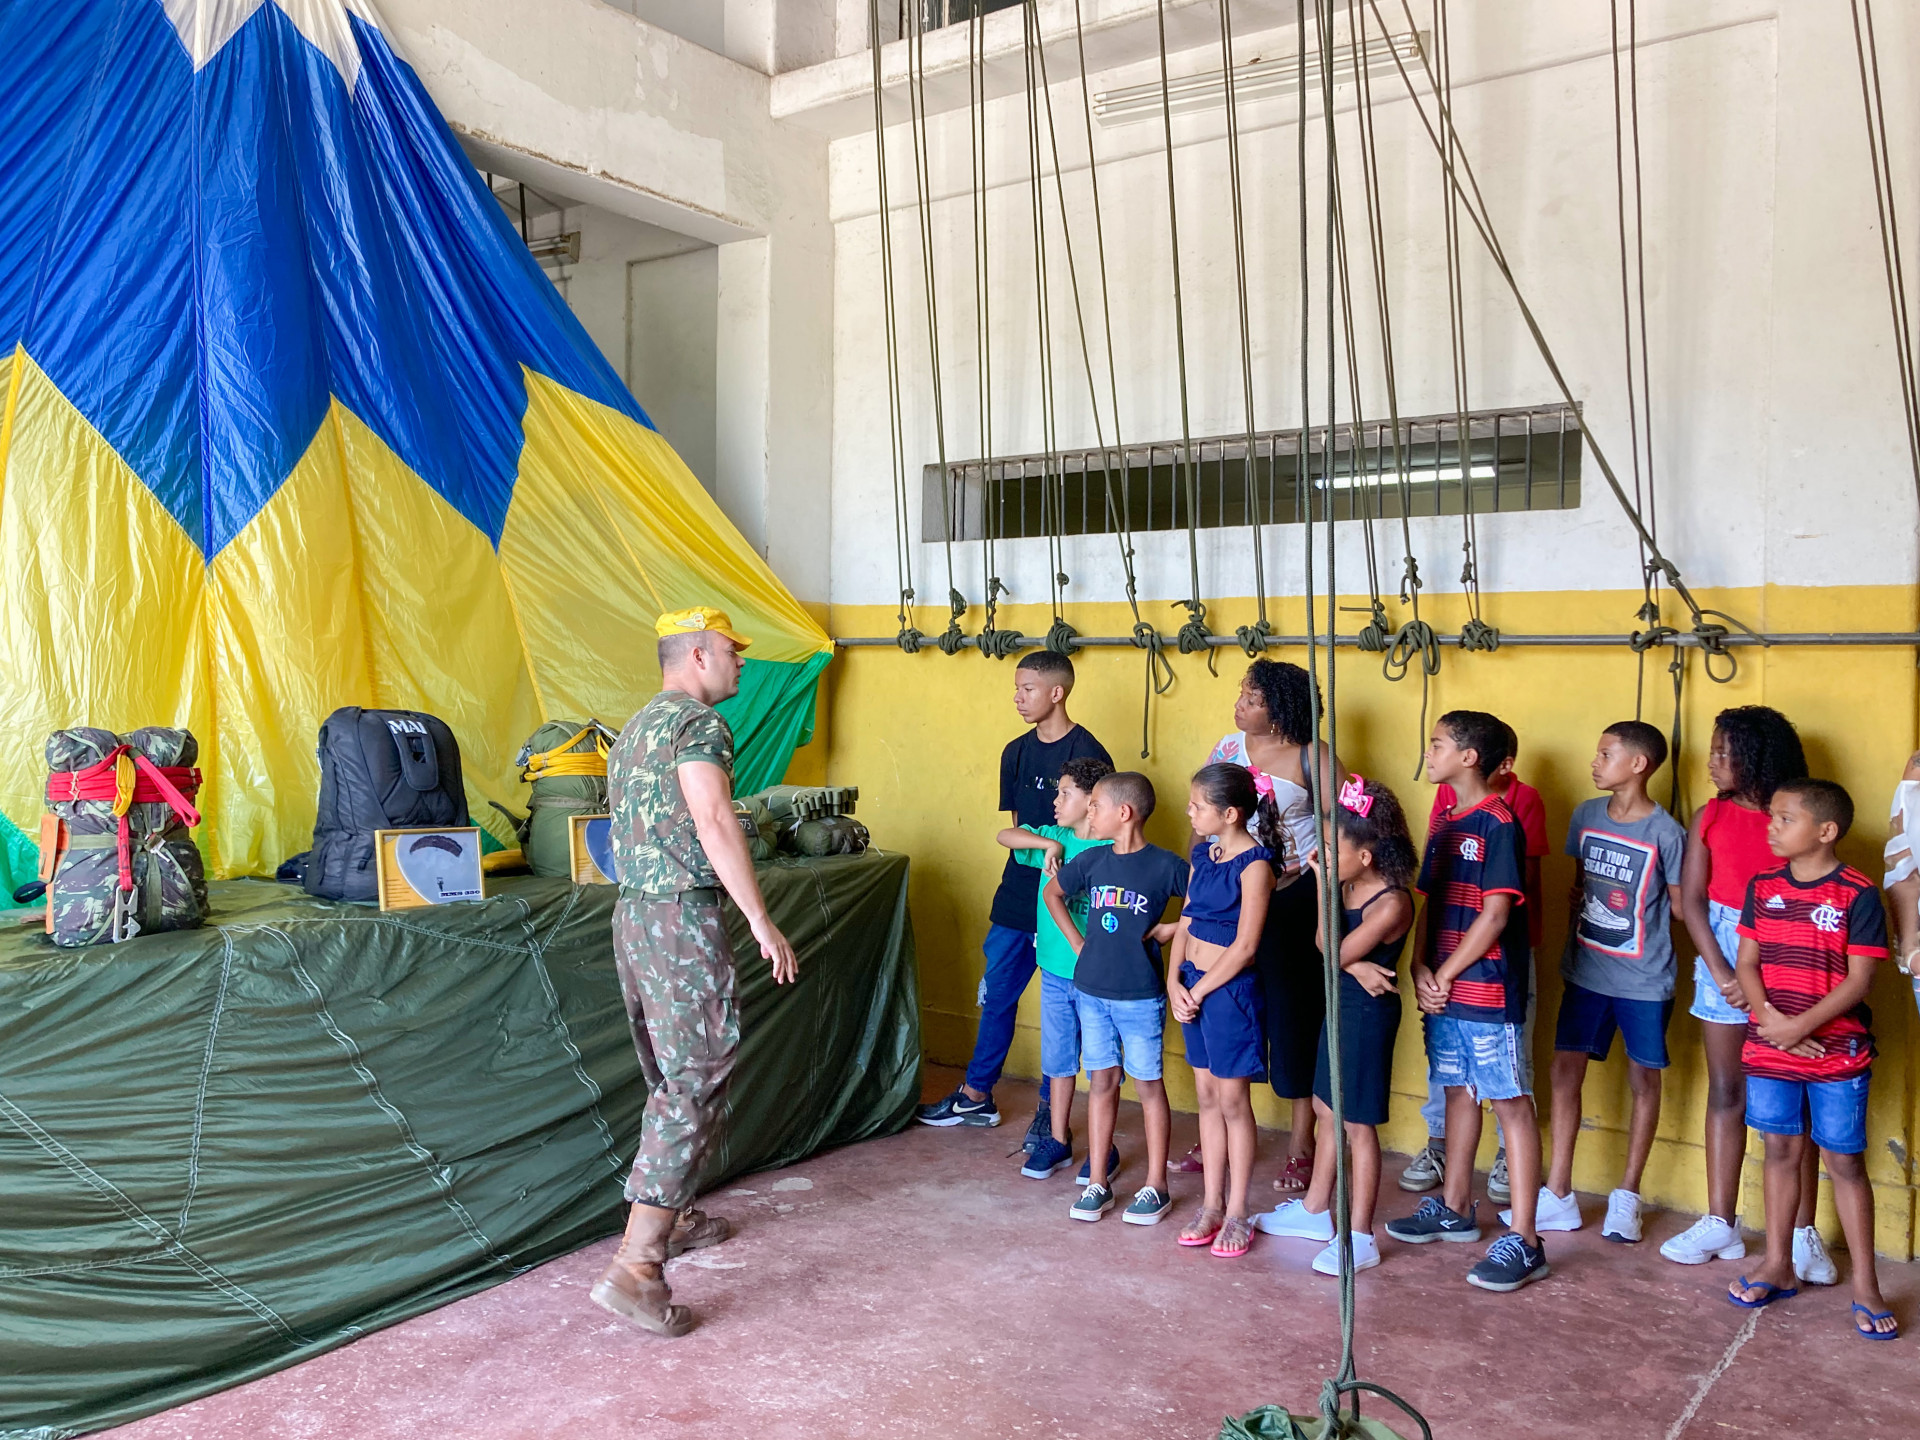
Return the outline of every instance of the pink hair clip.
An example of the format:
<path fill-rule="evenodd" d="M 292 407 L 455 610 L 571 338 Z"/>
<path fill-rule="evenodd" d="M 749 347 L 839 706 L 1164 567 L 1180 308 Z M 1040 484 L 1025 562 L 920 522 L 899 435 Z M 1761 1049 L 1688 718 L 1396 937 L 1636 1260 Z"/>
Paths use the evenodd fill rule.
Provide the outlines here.
<path fill-rule="evenodd" d="M 1366 793 L 1364 780 L 1358 774 L 1354 774 L 1342 787 L 1338 796 L 1340 804 L 1348 810 L 1363 818 L 1368 817 L 1375 798 Z"/>
<path fill-rule="evenodd" d="M 1273 781 L 1269 776 L 1257 769 L 1250 770 L 1257 793 L 1264 798 L 1272 798 L 1274 791 Z"/>

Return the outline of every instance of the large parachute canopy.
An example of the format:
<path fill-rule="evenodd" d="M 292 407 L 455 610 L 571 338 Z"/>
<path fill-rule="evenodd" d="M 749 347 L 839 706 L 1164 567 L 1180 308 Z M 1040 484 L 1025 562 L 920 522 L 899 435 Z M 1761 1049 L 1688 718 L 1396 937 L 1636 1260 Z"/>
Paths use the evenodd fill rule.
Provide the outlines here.
<path fill-rule="evenodd" d="M 44 737 L 64 725 L 185 724 L 201 737 L 207 858 L 218 874 L 264 873 L 311 841 L 319 721 L 341 704 L 429 710 L 459 737 L 475 820 L 502 828 L 485 801 L 523 802 L 512 757 L 545 718 L 624 720 L 657 688 L 652 619 L 666 609 L 717 603 L 757 642 L 733 711 L 744 785 L 771 783 L 811 726 L 813 688 L 831 642 L 729 525 L 563 304 L 362 0 L 0 0 L 0 168 L 12 194 L 0 226 L 0 812 L 29 833 L 42 807 Z"/>

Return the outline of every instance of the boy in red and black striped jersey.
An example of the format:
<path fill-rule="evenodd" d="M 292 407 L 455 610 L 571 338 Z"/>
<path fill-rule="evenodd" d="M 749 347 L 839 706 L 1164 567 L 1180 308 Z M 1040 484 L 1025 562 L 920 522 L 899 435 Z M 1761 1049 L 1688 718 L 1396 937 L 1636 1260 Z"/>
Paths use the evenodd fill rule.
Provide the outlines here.
<path fill-rule="evenodd" d="M 1864 1339 L 1891 1340 L 1898 1327 L 1880 1295 L 1875 1268 L 1873 1198 L 1863 1161 L 1867 1099 L 1874 1048 L 1865 1001 L 1876 964 L 1888 956 L 1885 914 L 1874 882 L 1836 859 L 1835 847 L 1850 827 L 1854 809 L 1846 790 L 1833 782 L 1807 779 L 1781 783 L 1769 804 L 1768 845 L 1786 864 L 1751 879 L 1740 920 L 1736 975 L 1751 1011 L 1742 1057 L 1747 1076 L 1746 1124 L 1765 1135 L 1766 1259 L 1729 1289 L 1734 1304 L 1753 1309 L 1797 1293 L 1791 1247 L 1808 1128 L 1827 1171 L 1853 1266 L 1853 1327 Z"/>
<path fill-rule="evenodd" d="M 1452 785 L 1458 800 L 1431 831 L 1417 887 L 1426 898 L 1425 923 L 1417 929 L 1412 976 L 1424 1023 L 1431 1079 L 1446 1089 L 1446 1165 L 1443 1198 L 1423 1200 L 1414 1215 L 1387 1223 L 1388 1235 L 1407 1243 L 1477 1240 L 1477 1204 L 1471 1201 L 1472 1167 L 1481 1132 L 1480 1100 L 1490 1101 L 1504 1129 L 1513 1200 L 1512 1231 L 1496 1241 L 1466 1278 L 1480 1288 L 1509 1292 L 1550 1273 L 1534 1221 L 1541 1174 L 1539 1135 L 1522 1035 L 1532 963 L 1524 898 L 1524 835 L 1510 808 L 1490 789 L 1489 780 L 1510 753 L 1513 731 L 1497 718 L 1484 712 L 1454 711 L 1439 717 L 1424 761 L 1429 780 Z"/>

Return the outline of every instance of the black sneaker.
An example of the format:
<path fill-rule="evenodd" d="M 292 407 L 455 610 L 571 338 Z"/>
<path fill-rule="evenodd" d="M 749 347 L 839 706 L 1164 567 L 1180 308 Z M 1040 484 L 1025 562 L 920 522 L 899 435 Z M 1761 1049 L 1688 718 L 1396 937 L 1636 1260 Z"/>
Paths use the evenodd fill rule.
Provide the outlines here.
<path fill-rule="evenodd" d="M 937 1102 L 919 1106 L 916 1117 L 920 1123 L 941 1128 L 958 1126 L 981 1127 L 997 1127 L 1001 1122 L 1001 1117 L 990 1094 L 982 1100 L 972 1100 L 961 1087 Z"/>
<path fill-rule="evenodd" d="M 1107 1167 L 1107 1182 L 1110 1187 L 1121 1167 L 1121 1157 L 1116 1144 L 1110 1144 Z M 1084 1186 L 1090 1183 L 1090 1154 L 1083 1162 L 1076 1176 L 1076 1183 Z"/>
<path fill-rule="evenodd" d="M 1022 1150 L 1030 1154 L 1042 1139 L 1051 1137 L 1052 1126 L 1050 1105 L 1043 1100 L 1037 1109 L 1023 1139 Z"/>
<path fill-rule="evenodd" d="M 1071 1164 L 1072 1155 L 1071 1136 L 1066 1144 L 1053 1138 L 1048 1132 L 1033 1147 L 1020 1171 L 1023 1176 L 1034 1179 L 1045 1179 Z"/>
<path fill-rule="evenodd" d="M 1529 1247 L 1519 1235 L 1510 1233 L 1501 1237 L 1492 1244 L 1482 1261 L 1471 1270 L 1467 1278 L 1470 1284 L 1494 1292 L 1511 1292 L 1551 1274 L 1544 1252 L 1544 1244 Z"/>
<path fill-rule="evenodd" d="M 1477 1224 L 1477 1202 L 1471 1205 L 1468 1214 L 1462 1216 L 1435 1197 L 1429 1196 L 1421 1201 L 1413 1215 L 1388 1221 L 1385 1228 L 1392 1238 L 1408 1244 L 1424 1244 L 1436 1241 L 1469 1242 L 1478 1240 L 1481 1232 Z"/>

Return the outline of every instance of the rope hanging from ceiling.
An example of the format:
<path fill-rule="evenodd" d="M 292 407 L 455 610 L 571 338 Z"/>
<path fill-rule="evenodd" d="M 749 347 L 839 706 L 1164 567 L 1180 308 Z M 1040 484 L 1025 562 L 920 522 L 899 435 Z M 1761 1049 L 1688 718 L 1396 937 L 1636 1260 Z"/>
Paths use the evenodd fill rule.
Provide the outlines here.
<path fill-rule="evenodd" d="M 885 148 L 884 92 L 882 82 L 878 0 L 869 0 L 870 48 L 872 67 L 877 181 L 885 346 L 888 382 L 888 411 L 893 492 L 894 532 L 898 602 L 896 644 L 908 654 L 917 653 L 925 637 L 913 624 L 912 542 L 907 495 L 891 218 Z"/>
<path fill-rule="evenodd" d="M 935 642 L 944 653 L 955 654 L 969 642 L 959 623 L 969 606 L 955 585 L 953 558 L 954 519 L 951 472 L 949 468 L 944 415 L 944 386 L 940 354 L 937 270 L 932 226 L 931 161 L 927 135 L 925 94 L 924 15 L 916 8 L 908 37 L 908 76 L 909 120 L 915 176 L 916 203 L 927 320 L 927 334 L 940 493 L 943 519 L 943 544 L 948 585 L 949 622 Z"/>
<path fill-rule="evenodd" d="M 1175 325 L 1175 342 L 1181 422 L 1180 468 L 1184 484 L 1190 587 L 1190 596 L 1173 607 L 1187 609 L 1189 618 L 1179 629 L 1177 643 L 1182 654 L 1206 652 L 1210 673 L 1217 673 L 1215 654 L 1208 642 L 1211 633 L 1206 626 L 1206 605 L 1202 602 L 1197 550 L 1198 482 L 1192 447 L 1177 206 L 1165 22 L 1165 0 L 1156 0 L 1158 59 L 1165 152 L 1172 285 Z"/>

